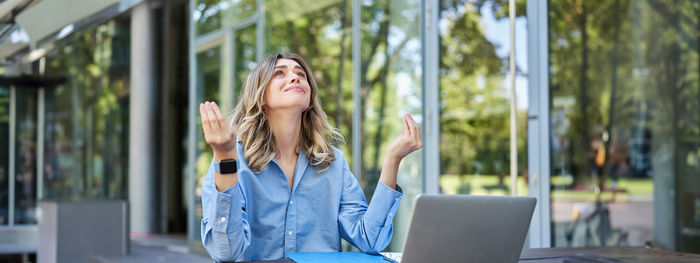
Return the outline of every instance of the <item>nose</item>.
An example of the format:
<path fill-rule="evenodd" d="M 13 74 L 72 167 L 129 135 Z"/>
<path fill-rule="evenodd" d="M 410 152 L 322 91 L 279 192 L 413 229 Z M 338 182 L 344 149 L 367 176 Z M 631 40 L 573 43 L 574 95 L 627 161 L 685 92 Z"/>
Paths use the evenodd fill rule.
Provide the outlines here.
<path fill-rule="evenodd" d="M 292 76 L 292 77 L 290 81 L 291 83 L 295 83 L 295 81 L 298 85 L 300 82 L 299 78 L 301 78 L 297 75 L 295 74 L 293 75 Z"/>

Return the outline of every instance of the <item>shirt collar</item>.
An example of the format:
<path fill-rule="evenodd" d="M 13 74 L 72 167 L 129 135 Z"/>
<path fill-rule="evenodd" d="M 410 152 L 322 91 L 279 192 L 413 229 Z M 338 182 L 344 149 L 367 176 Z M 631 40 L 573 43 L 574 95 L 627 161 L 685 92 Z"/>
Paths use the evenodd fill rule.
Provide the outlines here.
<path fill-rule="evenodd" d="M 299 151 L 294 175 L 294 180 L 292 189 L 292 193 L 296 189 L 307 168 L 309 164 L 309 161 L 306 155 L 300 147 Z M 280 167 L 278 161 L 277 163 L 276 158 L 272 158 L 271 162 L 275 163 L 278 167 Z"/>

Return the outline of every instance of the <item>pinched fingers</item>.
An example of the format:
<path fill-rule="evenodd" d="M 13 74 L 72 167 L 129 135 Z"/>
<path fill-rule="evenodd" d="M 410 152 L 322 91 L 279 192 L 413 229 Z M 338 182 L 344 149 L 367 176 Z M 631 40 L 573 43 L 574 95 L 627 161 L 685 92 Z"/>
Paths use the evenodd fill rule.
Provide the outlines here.
<path fill-rule="evenodd" d="M 388 152 L 394 156 L 400 159 L 413 152 L 421 148 L 423 145 L 420 129 L 416 123 L 410 115 L 411 114 L 405 114 L 403 118 L 403 130 L 401 134 L 392 145 L 390 145 Z"/>
<path fill-rule="evenodd" d="M 408 120 L 408 121 L 411 128 L 411 134 L 413 137 L 416 149 L 416 150 L 419 149 L 423 146 L 422 137 L 421 133 L 420 128 L 410 114 Z"/>

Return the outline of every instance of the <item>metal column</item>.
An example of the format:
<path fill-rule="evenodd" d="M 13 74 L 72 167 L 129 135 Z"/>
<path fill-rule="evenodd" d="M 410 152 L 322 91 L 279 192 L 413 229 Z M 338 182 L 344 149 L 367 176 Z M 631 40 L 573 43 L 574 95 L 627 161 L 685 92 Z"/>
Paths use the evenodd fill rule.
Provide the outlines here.
<path fill-rule="evenodd" d="M 530 196 L 537 197 L 537 203 L 531 223 L 529 235 L 530 248 L 551 247 L 550 204 L 550 145 L 549 136 L 550 128 L 549 121 L 548 42 L 548 28 L 547 1 L 527 1 L 528 34 L 527 38 L 528 44 L 528 101 L 529 105 L 528 118 L 528 160 Z"/>
<path fill-rule="evenodd" d="M 435 194 L 439 192 L 440 161 L 439 136 L 440 138 L 439 115 L 439 40 L 439 31 L 438 27 L 439 11 L 439 0 L 422 0 L 423 12 L 421 16 L 422 54 L 423 73 L 422 84 L 422 93 L 424 107 L 422 113 L 423 121 L 422 126 L 424 145 L 422 158 L 423 176 L 423 193 Z"/>

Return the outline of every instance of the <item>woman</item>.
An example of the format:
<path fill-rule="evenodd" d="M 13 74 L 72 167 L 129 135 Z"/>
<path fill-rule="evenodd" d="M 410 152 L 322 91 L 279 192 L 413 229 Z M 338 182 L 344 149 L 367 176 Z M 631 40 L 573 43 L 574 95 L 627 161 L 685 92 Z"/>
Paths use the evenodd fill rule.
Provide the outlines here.
<path fill-rule="evenodd" d="M 227 122 L 214 102 L 206 102 L 199 105 L 205 139 L 214 151 L 214 158 L 202 186 L 203 219 L 201 225 L 202 242 L 212 258 L 220 261 L 243 260 L 267 260 L 284 258 L 287 252 L 332 252 L 341 250 L 341 236 L 365 253 L 378 253 L 389 244 L 392 234 L 392 220 L 403 194 L 396 182 L 398 166 L 403 157 L 423 146 L 419 127 L 408 114 L 403 117 L 403 132 L 387 149 L 380 178 L 371 203 L 368 205 L 358 182 L 351 172 L 342 152 L 329 144 L 329 139 L 342 139 L 339 132 L 330 125 L 317 99 L 318 90 L 310 69 L 300 56 L 293 54 L 276 54 L 261 61 L 247 78 L 232 117 Z"/>

